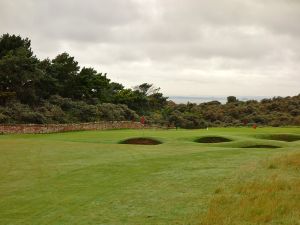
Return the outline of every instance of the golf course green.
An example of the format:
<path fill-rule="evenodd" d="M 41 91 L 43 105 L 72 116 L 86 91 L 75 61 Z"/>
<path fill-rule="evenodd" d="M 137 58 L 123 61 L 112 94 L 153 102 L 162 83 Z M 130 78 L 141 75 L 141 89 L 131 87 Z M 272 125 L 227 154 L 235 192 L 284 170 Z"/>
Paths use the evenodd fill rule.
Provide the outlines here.
<path fill-rule="evenodd" d="M 272 212 L 256 211 L 240 212 L 239 216 L 233 215 L 236 222 L 224 219 L 219 211 L 224 211 L 221 206 L 228 208 L 234 206 L 237 213 L 239 207 L 247 208 L 247 201 L 237 199 L 237 194 L 245 195 L 266 189 L 269 178 L 277 184 L 278 179 L 284 178 L 286 182 L 298 182 L 296 172 L 300 170 L 300 156 L 298 164 L 291 155 L 300 153 L 300 128 L 212 128 L 208 130 L 124 130 L 92 131 L 46 134 L 0 135 L 0 225 L 92 225 L 96 224 L 117 225 L 125 224 L 132 225 L 155 224 L 213 224 L 217 225 L 228 224 L 299 224 L 300 212 L 296 210 L 289 214 L 291 210 L 281 202 L 281 210 L 276 218 L 272 216 Z M 289 189 L 279 189 L 287 199 L 294 199 L 296 205 L 291 205 L 292 209 L 300 204 L 299 193 L 292 185 Z M 156 140 L 156 144 L 131 144 L 133 138 Z M 251 184 L 255 181 L 257 185 L 252 185 L 253 191 L 243 188 L 250 180 Z M 286 156 L 288 160 L 293 159 L 291 164 L 279 161 Z M 234 199 L 230 195 L 235 196 L 236 205 L 224 198 Z M 295 165 L 292 169 L 279 166 L 284 165 Z M 242 223 L 247 219 L 246 213 L 253 221 Z M 267 182 L 261 186 L 260 181 Z M 229 218 L 231 213 L 225 211 Z M 253 203 L 249 199 L 248 206 Z M 260 196 L 267 196 L 262 192 Z M 270 208 L 275 208 L 271 203 Z M 222 199 L 218 199 L 221 193 Z"/>

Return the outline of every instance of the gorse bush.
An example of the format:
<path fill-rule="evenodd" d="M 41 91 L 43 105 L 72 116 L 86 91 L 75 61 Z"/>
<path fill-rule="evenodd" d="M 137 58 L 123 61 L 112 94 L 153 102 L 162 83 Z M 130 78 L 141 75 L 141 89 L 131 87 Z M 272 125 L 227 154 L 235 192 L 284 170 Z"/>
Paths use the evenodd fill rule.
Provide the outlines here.
<path fill-rule="evenodd" d="M 162 112 L 164 119 L 175 126 L 189 128 L 201 128 L 207 126 L 243 126 L 247 125 L 250 126 L 254 124 L 263 125 L 276 126 L 299 125 L 300 123 L 298 114 L 298 110 L 300 107 L 300 94 L 299 96 L 280 98 L 282 97 L 275 97 L 271 99 L 263 99 L 261 102 L 252 100 L 244 102 L 242 101 L 233 101 L 230 97 L 230 101 L 225 104 L 215 101 L 198 104 L 189 103 L 185 104 L 177 104 L 169 102 Z"/>

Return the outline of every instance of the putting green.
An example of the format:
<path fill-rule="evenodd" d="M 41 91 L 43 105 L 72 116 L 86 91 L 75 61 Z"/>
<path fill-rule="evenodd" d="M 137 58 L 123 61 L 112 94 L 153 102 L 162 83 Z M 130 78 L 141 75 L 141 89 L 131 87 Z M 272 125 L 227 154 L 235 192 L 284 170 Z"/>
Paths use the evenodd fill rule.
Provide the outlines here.
<path fill-rule="evenodd" d="M 10 225 L 77 224 L 131 224 L 190 224 L 191 218 L 206 212 L 211 198 L 218 186 L 237 174 L 242 165 L 263 160 L 279 153 L 300 149 L 300 141 L 286 142 L 257 138 L 261 135 L 290 134 L 300 134 L 300 128 L 260 128 L 256 130 L 249 128 L 217 128 L 206 130 L 132 130 L 96 131 L 33 135 L 0 135 L 0 224 Z M 123 145 L 118 143 L 126 138 L 147 137 L 163 142 L 159 145 Z M 196 139 L 205 136 L 214 136 L 230 138 L 232 142 L 216 143 L 195 143 Z M 251 145 L 271 145 L 282 147 L 277 149 L 259 148 L 242 148 Z"/>

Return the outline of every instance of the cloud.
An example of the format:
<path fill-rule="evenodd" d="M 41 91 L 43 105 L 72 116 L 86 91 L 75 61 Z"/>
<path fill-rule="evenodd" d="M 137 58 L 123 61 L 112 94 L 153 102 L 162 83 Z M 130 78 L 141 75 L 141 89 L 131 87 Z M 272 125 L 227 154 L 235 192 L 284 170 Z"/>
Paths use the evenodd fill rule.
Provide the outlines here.
<path fill-rule="evenodd" d="M 129 87 L 144 82 L 149 82 L 161 87 L 167 95 L 287 95 L 298 94 L 300 82 L 299 68 L 300 52 L 300 27 L 297 23 L 300 19 L 300 2 L 296 0 L 215 0 L 205 1 L 191 0 L 187 1 L 177 0 L 112 0 L 108 1 L 100 0 L 88 0 L 84 1 L 76 0 L 46 0 L 42 1 L 34 0 L 1 0 L 0 5 L 0 33 L 14 33 L 31 38 L 33 49 L 40 58 L 53 57 L 61 52 L 66 51 L 75 56 L 81 65 L 91 66 L 108 73 L 111 79 L 123 83 Z"/>

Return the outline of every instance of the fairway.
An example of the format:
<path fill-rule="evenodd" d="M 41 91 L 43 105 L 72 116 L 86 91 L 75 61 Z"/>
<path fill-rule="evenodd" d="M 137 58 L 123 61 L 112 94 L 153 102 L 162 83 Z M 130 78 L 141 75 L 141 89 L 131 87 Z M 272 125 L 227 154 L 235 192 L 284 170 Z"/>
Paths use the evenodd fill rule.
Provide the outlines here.
<path fill-rule="evenodd" d="M 126 224 L 130 225 L 153 224 L 196 224 L 200 222 L 195 218 L 199 218 L 208 211 L 209 204 L 218 187 L 225 185 L 230 185 L 232 177 L 236 176 L 242 168 L 279 155 L 300 150 L 300 142 L 297 138 L 300 133 L 300 128 L 259 128 L 255 130 L 251 128 L 214 128 L 207 130 L 123 130 L 93 131 L 30 135 L 0 135 L 0 225 L 91 225 L 98 224 L 117 225 Z M 140 137 L 157 139 L 162 144 L 154 145 L 142 145 L 120 144 L 123 140 Z M 197 143 L 200 137 L 214 137 L 214 140 L 227 140 L 219 143 Z M 277 137 L 294 134 L 292 141 L 283 141 Z"/>

